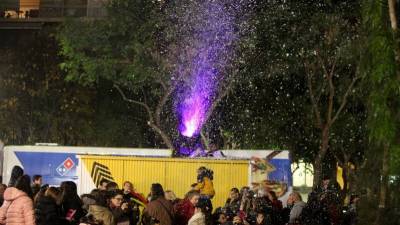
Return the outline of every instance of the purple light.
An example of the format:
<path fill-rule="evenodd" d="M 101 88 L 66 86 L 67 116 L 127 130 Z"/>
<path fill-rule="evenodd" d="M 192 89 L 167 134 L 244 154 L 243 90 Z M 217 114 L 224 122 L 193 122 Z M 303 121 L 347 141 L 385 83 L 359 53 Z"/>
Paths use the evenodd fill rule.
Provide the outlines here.
<path fill-rule="evenodd" d="M 228 63 L 232 58 L 234 49 L 233 45 L 236 40 L 238 35 L 235 31 L 235 15 L 230 11 L 228 6 L 237 10 L 230 1 L 221 0 L 209 1 L 207 0 L 197 4 L 195 13 L 188 9 L 187 14 L 191 15 L 180 18 L 185 26 L 190 26 L 191 35 L 188 35 L 187 40 L 181 41 L 189 46 L 190 50 L 188 54 L 182 53 L 180 61 L 182 62 L 179 67 L 181 70 L 177 72 L 177 77 L 186 78 L 184 84 L 179 87 L 181 95 L 176 97 L 177 103 L 177 112 L 179 120 L 179 130 L 182 135 L 188 137 L 192 137 L 198 135 L 207 119 L 211 104 L 217 96 L 220 83 L 224 78 L 223 73 Z"/>

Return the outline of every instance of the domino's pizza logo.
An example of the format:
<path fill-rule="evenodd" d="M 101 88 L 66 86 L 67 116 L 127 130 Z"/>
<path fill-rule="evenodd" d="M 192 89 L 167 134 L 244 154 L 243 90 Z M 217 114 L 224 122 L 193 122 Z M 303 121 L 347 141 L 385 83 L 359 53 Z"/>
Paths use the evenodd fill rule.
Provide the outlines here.
<path fill-rule="evenodd" d="M 75 164 L 71 158 L 69 156 L 65 161 L 58 166 L 56 170 L 59 175 L 62 176 L 66 175 L 75 165 Z"/>

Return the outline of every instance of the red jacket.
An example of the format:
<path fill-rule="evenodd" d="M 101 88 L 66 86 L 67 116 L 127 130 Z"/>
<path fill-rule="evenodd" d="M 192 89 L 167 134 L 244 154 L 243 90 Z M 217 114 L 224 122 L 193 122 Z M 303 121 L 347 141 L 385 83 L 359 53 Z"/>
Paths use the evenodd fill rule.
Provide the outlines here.
<path fill-rule="evenodd" d="M 15 225 L 35 225 L 35 219 L 32 198 L 28 197 L 26 193 L 13 187 L 11 187 L 6 189 L 4 193 L 4 202 L 0 209 L 0 224 Z"/>
<path fill-rule="evenodd" d="M 176 221 L 175 220 L 176 225 L 187 225 L 190 219 L 194 214 L 195 208 L 191 202 L 187 199 L 183 199 L 185 200 L 182 200 L 174 206 L 175 217 Z"/>

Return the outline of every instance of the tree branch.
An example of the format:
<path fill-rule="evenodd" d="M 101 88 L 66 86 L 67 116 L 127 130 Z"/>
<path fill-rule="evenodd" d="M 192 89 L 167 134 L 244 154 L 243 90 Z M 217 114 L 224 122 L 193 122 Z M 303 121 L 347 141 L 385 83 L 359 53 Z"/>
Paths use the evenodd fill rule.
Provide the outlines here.
<path fill-rule="evenodd" d="M 317 60 L 322 68 L 324 72 L 325 76 L 328 81 L 329 87 L 329 88 L 328 109 L 326 117 L 326 121 L 328 128 L 329 128 L 332 123 L 331 124 L 333 109 L 334 98 L 335 92 L 335 88 L 333 82 L 333 78 L 336 67 L 336 65 L 338 57 L 335 57 L 329 72 L 319 52 L 319 50 L 316 51 Z"/>
<path fill-rule="evenodd" d="M 396 0 L 388 0 L 389 10 L 390 20 L 391 22 L 391 26 L 394 32 L 396 32 L 398 28 L 397 20 L 396 9 Z"/>
<path fill-rule="evenodd" d="M 164 94 L 160 100 L 159 104 L 157 106 L 155 113 L 155 119 L 158 126 L 161 126 L 161 120 L 160 122 L 161 113 L 164 107 L 164 106 L 168 100 L 170 95 L 173 93 L 174 87 L 171 86 L 168 91 L 164 93 Z M 165 87 L 166 89 L 166 86 Z"/>
<path fill-rule="evenodd" d="M 218 95 L 218 97 L 214 100 L 207 113 L 205 119 L 206 122 L 212 114 L 215 109 L 223 98 L 228 95 L 230 91 L 231 91 L 233 86 L 233 82 L 235 75 L 231 75 L 230 79 L 227 81 L 227 85 L 224 89 L 222 93 Z"/>
<path fill-rule="evenodd" d="M 313 90 L 312 83 L 312 78 L 311 71 L 308 71 L 307 73 L 308 87 L 311 101 L 312 105 L 312 108 L 316 117 L 317 122 L 319 127 L 322 129 L 323 125 L 322 123 L 321 116 L 318 105 L 318 102 L 316 102 Z M 308 70 L 308 66 L 306 62 L 304 64 L 305 69 Z"/>
<path fill-rule="evenodd" d="M 116 88 L 122 97 L 124 101 L 135 104 L 142 106 L 147 111 L 149 118 L 149 119 L 152 123 L 153 120 L 153 117 L 152 112 L 149 106 L 146 104 L 142 102 L 127 98 L 125 94 L 120 87 L 116 84 L 113 84 L 114 88 Z"/>
<path fill-rule="evenodd" d="M 351 83 L 348 87 L 346 91 L 344 96 L 343 96 L 341 104 L 333 119 L 331 120 L 329 125 L 332 125 L 337 119 L 340 114 L 343 110 L 347 103 L 347 99 L 356 82 L 359 78 L 359 77 L 360 76 L 356 75 L 353 79 Z M 357 74 L 358 74 L 358 72 L 356 72 Z"/>
<path fill-rule="evenodd" d="M 166 91 L 168 90 L 166 83 L 160 78 L 161 79 L 157 79 L 156 82 L 160 84 L 165 92 Z"/>

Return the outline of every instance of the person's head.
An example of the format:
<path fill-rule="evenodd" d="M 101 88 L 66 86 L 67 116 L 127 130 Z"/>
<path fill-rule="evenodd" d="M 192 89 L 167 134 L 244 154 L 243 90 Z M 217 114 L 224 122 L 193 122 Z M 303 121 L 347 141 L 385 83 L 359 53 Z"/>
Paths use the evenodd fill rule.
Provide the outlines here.
<path fill-rule="evenodd" d="M 90 192 L 90 196 L 91 194 L 92 196 L 99 192 L 101 190 L 99 189 L 94 189 Z"/>
<path fill-rule="evenodd" d="M 79 198 L 77 191 L 77 187 L 75 183 L 71 181 L 63 181 L 60 186 L 60 190 L 62 194 L 62 201 L 67 201 L 80 199 Z"/>
<path fill-rule="evenodd" d="M 14 187 L 18 178 L 21 178 L 19 177 L 23 176 L 24 171 L 23 170 L 20 166 L 14 166 L 11 172 L 10 181 L 9 179 L 9 184 L 8 186 L 10 187 Z"/>
<path fill-rule="evenodd" d="M 115 190 L 110 193 L 110 201 L 111 207 L 121 207 L 123 200 L 124 200 L 123 195 L 123 191 L 119 190 Z"/>
<path fill-rule="evenodd" d="M 24 175 L 20 177 L 19 177 L 16 182 L 15 187 L 16 188 L 24 192 L 29 196 L 32 198 L 33 198 L 33 195 L 32 190 L 30 184 L 31 181 L 29 176 L 28 175 Z"/>
<path fill-rule="evenodd" d="M 330 182 L 330 177 L 328 176 L 324 176 L 322 180 L 322 188 L 324 189 L 328 189 Z"/>
<path fill-rule="evenodd" d="M 257 225 L 261 225 L 265 224 L 266 217 L 264 212 L 260 211 L 257 212 L 256 223 Z"/>
<path fill-rule="evenodd" d="M 194 207 L 197 203 L 198 203 L 200 198 L 200 194 L 199 192 L 195 190 L 193 190 L 189 191 L 186 195 L 185 198 L 189 200 Z"/>
<path fill-rule="evenodd" d="M 240 195 L 242 196 L 246 196 L 250 190 L 250 187 L 246 186 L 243 186 L 240 190 Z"/>
<path fill-rule="evenodd" d="M 107 190 L 107 185 L 110 181 L 106 179 L 102 179 L 99 184 L 99 185 L 98 189 L 103 190 Z"/>
<path fill-rule="evenodd" d="M 289 199 L 290 197 L 293 203 L 294 203 L 302 201 L 302 198 L 299 192 L 293 192 L 289 195 Z"/>
<path fill-rule="evenodd" d="M 151 200 L 155 200 L 161 197 L 164 197 L 165 194 L 163 188 L 161 184 L 157 183 L 153 183 L 151 187 Z"/>
<path fill-rule="evenodd" d="M 40 175 L 34 175 L 32 178 L 33 184 L 35 184 L 41 186 L 42 184 L 42 176 Z"/>
<path fill-rule="evenodd" d="M 34 203 L 37 203 L 39 199 L 41 199 L 45 194 L 45 193 L 49 187 L 50 186 L 46 184 L 46 185 L 41 186 L 39 190 L 34 197 Z"/>
<path fill-rule="evenodd" d="M 52 198 L 57 204 L 60 204 L 61 200 L 61 192 L 58 188 L 54 187 L 49 187 L 45 192 L 44 196 Z"/>
<path fill-rule="evenodd" d="M 230 198 L 233 200 L 238 200 L 240 198 L 240 194 L 238 188 L 235 187 L 231 189 L 230 192 Z"/>
<path fill-rule="evenodd" d="M 164 197 L 168 200 L 171 201 L 175 201 L 177 199 L 175 194 L 174 192 L 170 190 L 166 190 L 165 193 Z"/>
<path fill-rule="evenodd" d="M 200 166 L 197 170 L 197 174 L 199 175 L 203 173 L 203 172 L 207 170 L 207 168 L 203 166 L 201 168 Z"/>
<path fill-rule="evenodd" d="M 104 190 L 100 190 L 99 192 L 95 193 L 95 195 L 93 195 L 95 202 L 96 202 L 95 205 L 106 207 L 108 207 L 108 200 L 107 202 L 108 196 L 108 192 Z"/>
<path fill-rule="evenodd" d="M 234 225 L 242 225 L 243 223 L 243 221 L 241 217 L 240 216 L 236 216 L 232 219 L 234 220 L 232 221 Z"/>
<path fill-rule="evenodd" d="M 204 214 L 208 213 L 207 212 L 207 204 L 206 200 L 202 199 L 200 199 L 200 201 L 199 199 L 195 205 L 194 204 L 195 208 L 195 212 L 202 212 Z"/>
<path fill-rule="evenodd" d="M 127 193 L 125 194 L 132 192 L 133 190 L 133 184 L 129 181 L 125 181 L 123 184 L 123 189 L 124 193 Z"/>
<path fill-rule="evenodd" d="M 106 185 L 106 190 L 109 191 L 113 191 L 119 189 L 119 187 L 117 183 L 115 182 L 111 182 Z"/>
<path fill-rule="evenodd" d="M 227 222 L 228 220 L 228 216 L 227 218 L 226 214 L 222 213 L 220 213 L 218 217 L 217 223 L 218 222 L 221 224 L 223 224 Z"/>

